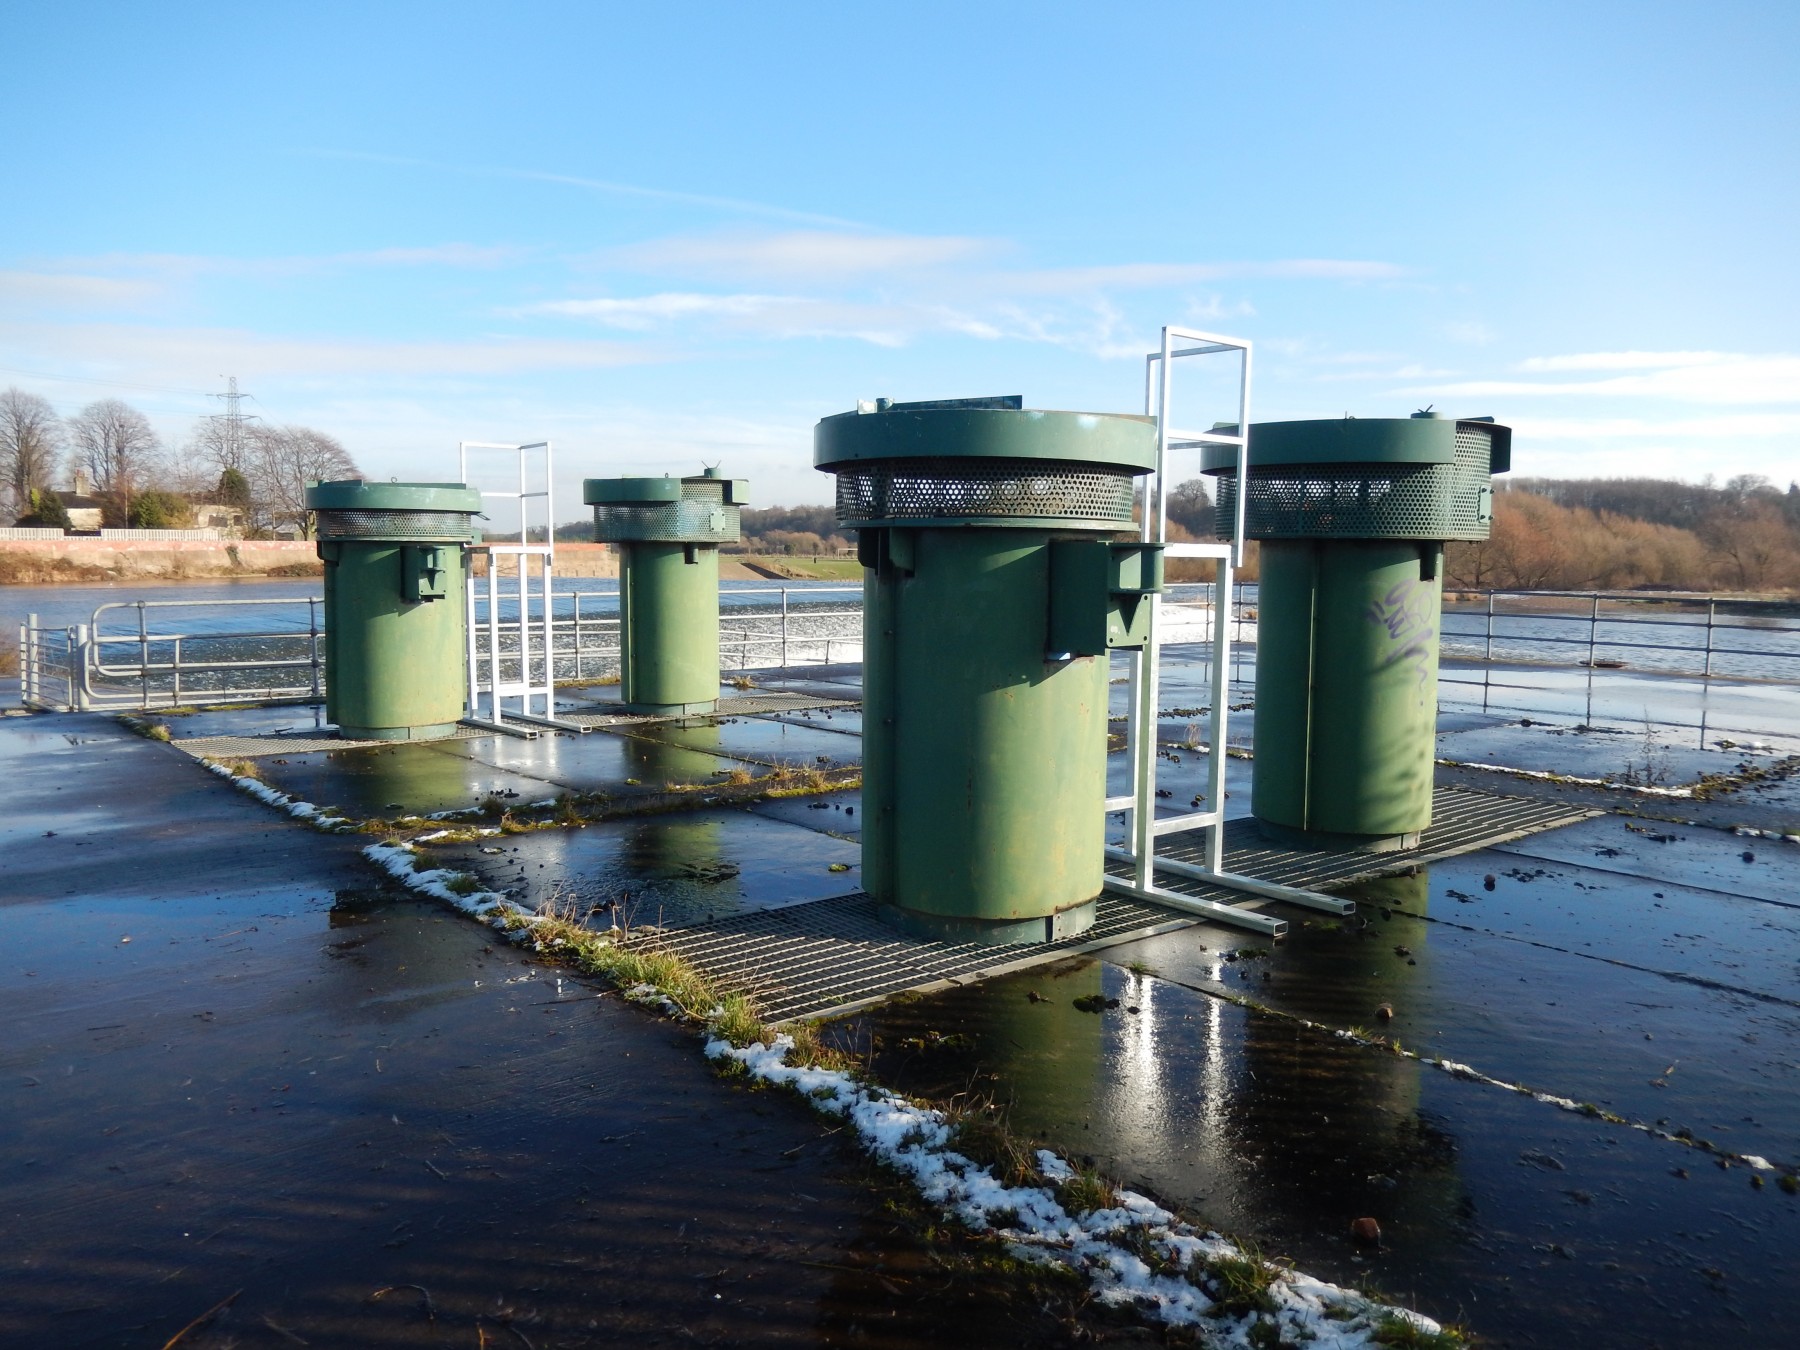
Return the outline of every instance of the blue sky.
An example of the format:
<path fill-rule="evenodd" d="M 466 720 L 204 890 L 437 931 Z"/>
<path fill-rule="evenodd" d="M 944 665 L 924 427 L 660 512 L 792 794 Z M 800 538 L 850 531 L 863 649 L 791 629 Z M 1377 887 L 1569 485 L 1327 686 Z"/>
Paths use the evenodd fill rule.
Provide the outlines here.
<path fill-rule="evenodd" d="M 1800 476 L 1800 5 L 1762 4 L 785 4 L 18 4 L 9 10 L 0 160 L 13 191 L 0 219 L 0 381 L 43 393 L 65 412 L 105 395 L 134 401 L 177 443 L 234 373 L 263 417 L 332 431 L 372 477 L 452 477 L 458 439 L 556 442 L 563 494 L 582 476 L 692 468 L 719 460 L 765 504 L 828 500 L 830 482 L 809 468 L 812 423 L 863 398 L 1022 393 L 1030 406 L 1138 411 L 1144 355 L 1166 322 L 1240 335 L 1256 343 L 1255 418 L 1402 414 L 1423 405 L 1513 422 L 1520 473 Z"/>

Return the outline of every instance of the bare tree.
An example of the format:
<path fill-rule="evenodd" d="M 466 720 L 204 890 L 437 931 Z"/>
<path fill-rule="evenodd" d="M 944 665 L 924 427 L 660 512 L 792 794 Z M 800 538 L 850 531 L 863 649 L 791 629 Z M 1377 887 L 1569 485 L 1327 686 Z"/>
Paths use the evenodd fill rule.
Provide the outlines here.
<path fill-rule="evenodd" d="M 96 493 L 104 501 L 108 524 L 124 525 L 132 493 L 152 479 L 160 464 L 162 445 L 143 413 L 116 399 L 104 399 L 89 405 L 68 423 L 75 463 L 92 478 Z"/>
<path fill-rule="evenodd" d="M 334 437 L 307 427 L 263 427 L 249 433 L 253 449 L 248 474 L 252 498 L 272 529 L 292 524 L 303 538 L 312 538 L 313 523 L 304 501 L 305 487 L 314 482 L 357 477 L 361 473 L 346 450 Z"/>
<path fill-rule="evenodd" d="M 8 509 L 7 520 L 30 509 L 33 490 L 51 487 L 60 451 L 62 423 L 46 399 L 11 386 L 0 394 L 0 499 Z"/>

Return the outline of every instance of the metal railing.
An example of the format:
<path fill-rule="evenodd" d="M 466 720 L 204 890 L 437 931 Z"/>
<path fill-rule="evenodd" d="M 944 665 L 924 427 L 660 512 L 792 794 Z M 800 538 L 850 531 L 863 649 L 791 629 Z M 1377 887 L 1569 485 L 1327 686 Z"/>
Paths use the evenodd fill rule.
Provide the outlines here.
<path fill-rule="evenodd" d="M 196 703 L 261 703 L 322 698 L 324 687 L 322 599 L 312 598 L 113 602 L 97 606 L 87 623 L 59 627 L 45 626 L 34 613 L 21 628 L 21 702 L 28 707 L 74 711 L 173 707 Z M 305 612 L 304 622 L 259 627 L 225 617 L 270 606 Z M 151 612 L 198 611 L 201 616 L 169 629 L 152 625 Z"/>
<path fill-rule="evenodd" d="M 21 702 L 29 708 L 66 711 L 152 709 L 204 703 L 260 703 L 323 698 L 325 688 L 323 607 L 321 596 L 278 599 L 116 602 L 101 605 L 80 625 L 48 625 L 33 613 L 20 628 Z M 861 653 L 861 587 L 755 587 L 723 592 L 721 667 L 726 671 L 860 661 Z M 619 627 L 616 594 L 560 591 L 551 595 L 547 641 L 540 610 L 533 613 L 531 662 L 540 669 L 546 649 L 555 684 L 593 682 L 618 674 Z M 474 690 L 487 694 L 497 670 L 503 688 L 520 677 L 522 638 L 517 597 L 502 593 L 490 600 L 485 587 L 470 588 L 478 652 Z M 281 607 L 304 612 L 304 622 L 261 624 L 252 616 Z M 489 628 L 489 606 L 498 604 L 499 620 Z"/>
<path fill-rule="evenodd" d="M 1698 733 L 1700 743 L 1721 732 L 1765 736 L 1780 727 L 1747 724 L 1748 709 L 1715 709 L 1704 688 L 1716 680 L 1765 689 L 1765 698 L 1800 685 L 1800 604 L 1710 596 L 1669 596 L 1605 592 L 1492 591 L 1467 600 L 1465 591 L 1445 597 L 1439 706 L 1479 706 L 1480 711 L 1579 716 L 1584 725 L 1644 724 Z M 1627 686 L 1646 697 L 1640 716 L 1632 714 Z M 1580 675 L 1578 685 L 1565 678 L 1570 671 Z"/>
<path fill-rule="evenodd" d="M 1439 706 L 1577 720 L 1592 725 L 1639 726 L 1651 718 L 1662 727 L 1707 737 L 1800 735 L 1800 606 L 1717 597 L 1675 598 L 1597 593 L 1496 592 L 1446 604 Z M 32 614 L 19 633 L 21 702 L 27 707 L 64 710 L 158 708 L 203 702 L 249 704 L 324 697 L 323 602 L 312 596 L 276 600 L 140 601 L 101 604 L 82 625 L 48 625 Z M 861 587 L 756 587 L 722 592 L 721 657 L 726 673 L 790 666 L 853 663 L 861 661 Z M 548 647 L 556 685 L 598 681 L 616 675 L 620 661 L 616 596 L 609 593 L 554 593 Z M 1210 673 L 1212 634 L 1209 583 L 1177 583 L 1164 600 L 1162 646 L 1186 646 Z M 1254 678 L 1256 594 L 1252 583 L 1233 587 L 1230 684 L 1238 696 Z M 519 648 L 518 617 L 503 595 L 499 637 L 502 680 L 514 677 Z M 488 670 L 484 597 L 477 596 L 483 675 Z"/>

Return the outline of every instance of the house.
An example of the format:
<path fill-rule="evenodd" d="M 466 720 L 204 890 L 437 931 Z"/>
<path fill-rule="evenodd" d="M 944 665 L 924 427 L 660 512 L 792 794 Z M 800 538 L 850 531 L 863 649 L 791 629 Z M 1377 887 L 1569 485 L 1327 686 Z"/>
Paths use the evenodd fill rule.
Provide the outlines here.
<path fill-rule="evenodd" d="M 229 504 L 196 500 L 191 503 L 195 528 L 218 528 L 224 538 L 243 538 L 247 524 L 247 513 L 244 507 Z"/>
<path fill-rule="evenodd" d="M 95 532 L 101 529 L 104 503 L 92 494 L 92 485 L 85 471 L 77 468 L 71 488 L 57 494 L 69 520 L 69 532 Z"/>

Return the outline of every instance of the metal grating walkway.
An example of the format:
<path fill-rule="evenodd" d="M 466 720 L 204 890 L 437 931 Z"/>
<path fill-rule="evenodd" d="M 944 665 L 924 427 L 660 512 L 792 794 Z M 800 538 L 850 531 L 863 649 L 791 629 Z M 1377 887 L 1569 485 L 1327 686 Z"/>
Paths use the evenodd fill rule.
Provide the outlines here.
<path fill-rule="evenodd" d="M 346 739 L 323 731 L 291 732 L 275 732 L 242 736 L 225 735 L 172 739 L 173 746 L 198 758 L 247 758 L 334 751 L 374 747 L 391 748 L 412 744 L 427 744 L 450 740 L 462 740 L 493 736 L 495 732 L 459 724 L 448 735 L 429 741 Z"/>
<path fill-rule="evenodd" d="M 721 700 L 713 712 L 681 715 L 632 713 L 559 712 L 561 720 L 592 729 L 616 726 L 628 726 L 738 716 L 762 715 L 823 709 L 860 707 L 856 700 L 825 698 L 808 695 L 775 692 Z"/>
<path fill-rule="evenodd" d="M 875 901 L 863 893 L 737 915 L 700 926 L 663 932 L 658 943 L 678 952 L 713 977 L 750 991 L 769 1023 L 847 1012 L 902 991 L 922 991 L 986 978 L 1147 935 L 1186 927 L 1201 920 L 1124 897 L 1101 895 L 1095 925 L 1085 933 L 1055 943 L 1011 947 L 919 939 L 901 933 L 877 918 Z"/>
<path fill-rule="evenodd" d="M 405 740 L 344 739 L 323 731 L 311 730 L 304 732 L 277 732 L 240 736 L 215 736 L 174 739 L 174 746 L 198 758 L 250 758 L 379 747 L 388 748 L 417 743 Z M 588 730 L 712 718 L 757 715 L 824 709 L 860 707 L 857 701 L 786 693 L 771 693 L 722 700 L 715 712 L 681 717 L 655 714 L 607 713 L 561 713 L 562 720 Z M 501 734 L 489 728 L 459 724 L 451 733 L 437 740 L 468 740 Z M 550 729 L 537 724 L 521 724 L 519 729 L 538 735 L 550 734 Z"/>
<path fill-rule="evenodd" d="M 776 909 L 746 913 L 688 928 L 663 931 L 658 939 L 713 977 L 753 993 L 769 1022 L 844 1014 L 901 992 L 920 992 L 986 978 L 1206 921 L 1127 897 L 1103 892 L 1093 929 L 1053 944 L 1005 947 L 912 938 L 880 922 L 871 897 L 859 893 Z M 1395 872 L 1603 813 L 1559 803 L 1440 788 L 1434 795 L 1434 823 L 1417 850 L 1380 854 L 1271 847 L 1248 818 L 1227 823 L 1226 867 L 1233 872 L 1314 890 Z M 1168 888 L 1245 908 L 1260 908 L 1273 903 L 1165 874 L 1157 879 Z M 1200 861 L 1201 840 L 1177 834 L 1165 840 L 1164 856 Z"/>

